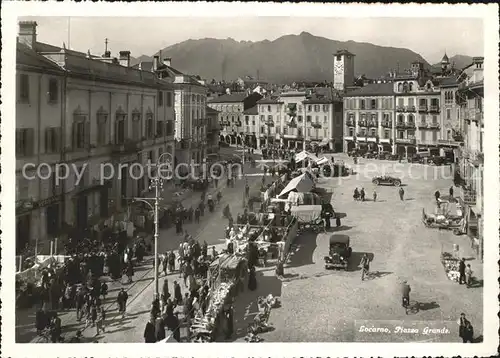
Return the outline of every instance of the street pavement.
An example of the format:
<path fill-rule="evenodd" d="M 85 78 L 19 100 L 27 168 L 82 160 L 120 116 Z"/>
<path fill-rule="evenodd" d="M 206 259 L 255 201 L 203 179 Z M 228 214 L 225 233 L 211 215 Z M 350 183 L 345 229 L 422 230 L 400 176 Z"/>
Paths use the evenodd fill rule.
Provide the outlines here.
<path fill-rule="evenodd" d="M 421 221 L 423 207 L 428 212 L 433 210 L 435 189 L 447 194 L 452 181 L 439 173 L 444 168 L 415 165 L 411 168 L 413 176 L 423 177 L 424 171 L 438 173 L 435 180 L 403 178 L 405 197 L 404 202 L 399 199 L 398 188 L 387 186 L 376 187 L 378 195 L 377 203 L 371 200 L 374 187 L 370 180 L 377 172 L 343 178 L 320 179 L 318 185 L 333 191 L 331 202 L 335 209 L 342 217 L 342 226 L 327 233 L 301 235 L 294 241 L 296 250 L 285 267 L 285 277 L 281 285 L 273 278 L 274 270 L 263 272 L 257 295 L 273 294 L 281 296 L 282 307 L 271 311 L 270 322 L 276 329 L 260 336 L 269 342 L 291 342 L 372 341 L 373 336 L 358 332 L 359 321 L 364 320 L 375 327 L 390 319 L 394 325 L 414 324 L 420 322 L 445 325 L 451 333 L 433 336 L 414 335 L 411 340 L 459 342 L 457 320 L 461 312 L 465 312 L 475 329 L 476 338 L 482 334 L 483 314 L 482 264 L 475 259 L 467 236 L 456 236 L 450 231 L 426 228 Z M 465 257 L 471 265 L 478 283 L 473 289 L 449 280 L 440 261 L 441 250 L 452 252 L 454 242 L 460 245 L 460 256 Z M 325 270 L 323 257 L 328 254 L 328 237 L 332 234 L 349 236 L 353 252 L 349 271 Z M 411 304 L 413 308 L 407 315 L 401 305 L 400 283 L 406 279 L 411 287 Z M 367 253 L 372 259 L 370 267 L 371 277 L 361 282 L 360 261 L 363 253 Z M 361 173 L 370 166 L 391 165 L 390 161 L 363 160 L 354 171 Z M 354 202 L 352 195 L 355 187 L 364 187 L 369 200 L 365 202 Z M 401 334 L 386 334 L 376 338 L 380 341 L 405 341 L 409 337 Z M 337 154 L 334 159 L 342 159 L 352 166 L 352 160 Z M 239 308 L 251 318 L 253 309 Z M 401 164 L 406 171 L 410 164 Z"/>
<path fill-rule="evenodd" d="M 109 294 L 103 303 L 107 312 L 106 323 L 107 327 L 106 333 L 96 336 L 95 328 L 91 327 L 85 328 L 83 322 L 77 322 L 74 310 L 59 313 L 63 328 L 63 337 L 70 339 L 78 330 L 83 331 L 83 340 L 89 342 L 95 341 L 104 342 L 143 342 L 143 330 L 149 317 L 149 312 L 154 293 L 154 281 L 153 258 L 148 256 L 142 265 L 136 267 L 132 284 L 124 284 L 120 281 L 108 281 Z M 183 229 L 202 243 L 206 241 L 208 245 L 215 246 L 218 252 L 225 246 L 224 231 L 228 221 L 222 215 L 222 210 L 225 205 L 229 204 L 233 216 L 242 211 L 245 180 L 241 178 L 236 180 L 234 187 L 226 187 L 226 181 L 220 181 L 218 189 L 211 189 L 214 193 L 219 190 L 223 190 L 223 197 L 212 214 L 207 209 L 204 216 L 200 218 L 200 224 L 194 223 L 184 225 Z M 35 309 L 16 311 L 16 342 L 39 342 L 34 326 L 35 318 Z M 176 250 L 183 239 L 183 235 L 177 235 L 174 227 L 160 231 L 158 250 L 160 254 L 167 251 Z M 121 287 L 125 288 L 129 296 L 127 307 L 127 316 L 123 319 L 118 315 L 116 301 L 116 297 Z M 189 197 L 183 200 L 183 205 L 186 207 L 198 205 L 201 193 L 195 192 Z M 246 178 L 252 192 L 256 192 L 260 188 L 261 178 L 256 176 Z M 167 275 L 170 290 L 173 291 L 173 280 L 182 281 L 177 273 Z M 250 174 L 260 171 L 246 166 L 245 172 Z M 165 277 L 160 273 L 159 288 L 161 289 Z M 181 283 L 181 287 L 185 288 Z"/>

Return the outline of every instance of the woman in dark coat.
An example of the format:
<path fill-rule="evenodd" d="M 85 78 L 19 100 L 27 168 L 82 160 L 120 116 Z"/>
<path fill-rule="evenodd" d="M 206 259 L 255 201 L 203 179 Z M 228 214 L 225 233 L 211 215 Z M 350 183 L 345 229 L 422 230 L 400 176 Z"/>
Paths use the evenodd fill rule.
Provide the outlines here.
<path fill-rule="evenodd" d="M 147 322 L 144 332 L 144 337 L 145 343 L 155 343 L 156 341 L 156 337 L 155 326 L 151 319 L 150 321 Z"/>
<path fill-rule="evenodd" d="M 256 290 L 257 286 L 256 275 L 255 267 L 252 266 L 249 271 L 248 285 L 248 289 L 252 291 Z"/>
<path fill-rule="evenodd" d="M 166 338 L 165 325 L 164 321 L 162 317 L 158 317 L 155 322 L 155 327 L 156 341 L 160 341 Z"/>

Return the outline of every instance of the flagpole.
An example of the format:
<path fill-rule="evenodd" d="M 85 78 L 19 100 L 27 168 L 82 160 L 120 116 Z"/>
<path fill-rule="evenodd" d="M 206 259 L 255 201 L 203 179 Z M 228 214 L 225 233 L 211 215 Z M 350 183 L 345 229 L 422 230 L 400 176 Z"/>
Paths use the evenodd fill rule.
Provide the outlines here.
<path fill-rule="evenodd" d="M 71 18 L 69 16 L 68 18 L 68 49 L 71 49 L 70 45 L 71 35 L 70 22 Z"/>

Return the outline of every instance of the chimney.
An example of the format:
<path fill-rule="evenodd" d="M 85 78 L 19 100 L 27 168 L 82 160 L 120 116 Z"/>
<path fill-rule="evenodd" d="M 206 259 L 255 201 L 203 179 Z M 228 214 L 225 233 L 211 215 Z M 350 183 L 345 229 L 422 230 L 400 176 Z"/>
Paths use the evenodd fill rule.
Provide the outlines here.
<path fill-rule="evenodd" d="M 130 66 L 130 51 L 120 51 L 119 54 L 119 62 L 121 66 L 128 67 Z"/>
<path fill-rule="evenodd" d="M 153 58 L 153 62 L 152 71 L 155 72 L 157 71 L 159 62 L 159 56 L 154 56 Z"/>
<path fill-rule="evenodd" d="M 164 58 L 163 60 L 163 64 L 166 66 L 171 67 L 171 63 L 172 59 L 170 58 Z"/>
<path fill-rule="evenodd" d="M 20 21 L 19 24 L 19 42 L 22 43 L 26 45 L 32 49 L 34 49 L 36 45 L 36 33 L 37 23 L 34 21 Z"/>

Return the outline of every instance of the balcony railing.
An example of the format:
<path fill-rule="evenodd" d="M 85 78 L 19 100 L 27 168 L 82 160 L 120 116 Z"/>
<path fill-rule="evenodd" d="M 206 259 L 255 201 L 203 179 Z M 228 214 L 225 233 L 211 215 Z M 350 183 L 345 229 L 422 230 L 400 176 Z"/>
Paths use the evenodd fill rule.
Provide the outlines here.
<path fill-rule="evenodd" d="M 462 191 L 462 199 L 465 204 L 471 206 L 476 205 L 477 198 L 477 194 L 476 191 L 468 188 L 463 188 Z"/>
<path fill-rule="evenodd" d="M 346 121 L 346 125 L 349 126 L 355 126 L 355 120 L 349 119 Z"/>
<path fill-rule="evenodd" d="M 429 123 L 428 126 L 429 129 L 440 129 L 440 124 L 438 123 Z"/>
<path fill-rule="evenodd" d="M 382 123 L 382 127 L 387 128 L 392 128 L 392 122 L 390 121 L 383 121 Z"/>
<path fill-rule="evenodd" d="M 418 112 L 427 112 L 428 108 L 426 104 L 424 105 L 419 105 L 418 108 Z"/>
<path fill-rule="evenodd" d="M 414 144 L 416 143 L 416 139 L 413 137 L 411 138 L 396 138 L 396 143 L 403 144 Z"/>
<path fill-rule="evenodd" d="M 415 123 L 413 122 L 408 122 L 405 124 L 405 128 L 410 129 L 415 129 Z"/>
<path fill-rule="evenodd" d="M 356 137 L 357 141 L 366 141 L 367 139 L 367 134 L 359 133 L 355 135 L 357 136 Z"/>
<path fill-rule="evenodd" d="M 440 109 L 438 105 L 431 105 L 429 109 L 430 112 L 440 112 Z"/>
<path fill-rule="evenodd" d="M 358 126 L 362 127 L 366 127 L 366 125 L 367 125 L 365 120 L 359 120 L 358 122 Z"/>
<path fill-rule="evenodd" d="M 427 127 L 427 123 L 425 122 L 421 122 L 418 124 L 418 128 L 421 129 L 426 129 Z"/>
<path fill-rule="evenodd" d="M 378 127 L 378 121 L 368 121 L 367 126 L 370 127 Z"/>
<path fill-rule="evenodd" d="M 316 122 L 312 122 L 312 127 L 317 128 L 322 128 L 322 127 L 321 123 Z"/>
<path fill-rule="evenodd" d="M 416 110 L 416 109 L 414 105 L 410 105 L 406 107 L 406 111 L 409 112 L 415 112 Z"/>
<path fill-rule="evenodd" d="M 405 124 L 404 122 L 400 122 L 396 123 L 396 128 L 403 129 L 404 129 L 406 125 Z"/>
<path fill-rule="evenodd" d="M 399 112 L 403 112 L 405 111 L 405 107 L 403 106 L 398 105 L 396 108 L 396 111 Z"/>

